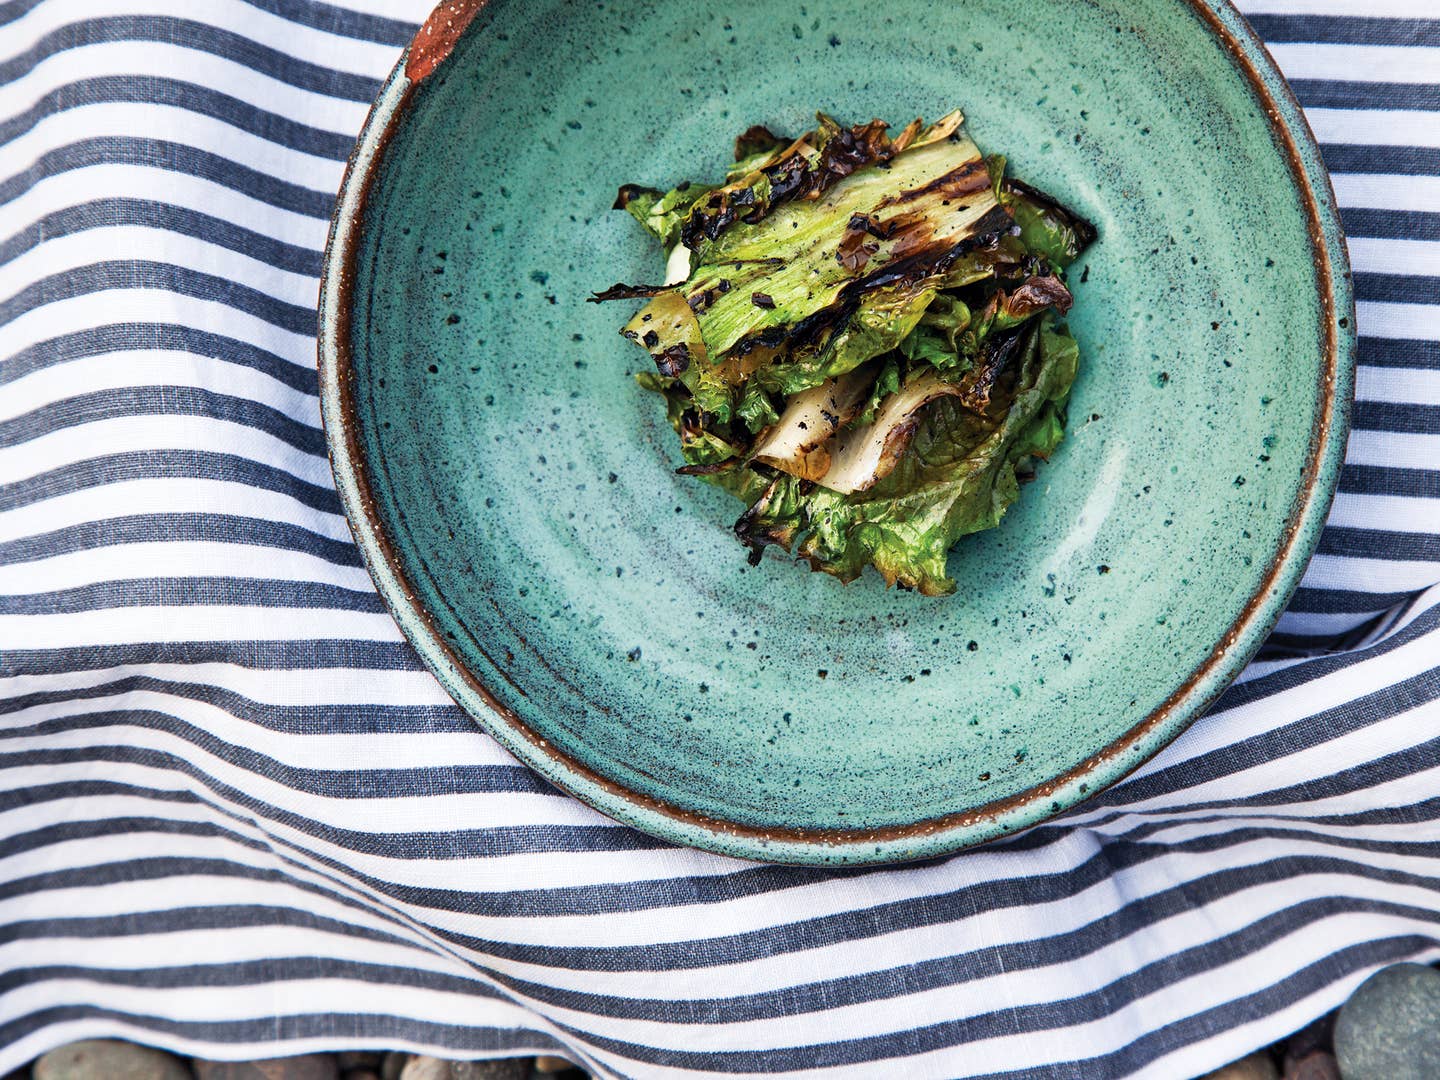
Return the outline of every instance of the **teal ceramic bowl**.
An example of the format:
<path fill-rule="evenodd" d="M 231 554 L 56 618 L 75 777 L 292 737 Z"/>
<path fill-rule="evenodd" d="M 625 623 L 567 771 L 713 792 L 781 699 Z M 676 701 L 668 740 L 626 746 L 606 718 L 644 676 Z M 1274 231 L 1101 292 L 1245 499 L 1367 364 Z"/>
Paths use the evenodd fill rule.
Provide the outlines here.
<path fill-rule="evenodd" d="M 1014 833 L 1069 808 L 1125 775 L 1184 730 L 1246 663 L 1277 618 L 1314 548 L 1340 468 L 1353 375 L 1353 297 L 1331 189 L 1296 103 L 1243 19 L 1219 0 L 912 0 L 908 3 L 655 0 L 458 0 L 432 15 L 382 90 L 348 167 L 327 254 L 319 336 L 323 409 L 338 487 L 368 568 L 403 630 L 449 692 L 519 759 L 604 813 L 666 839 L 748 859 L 855 865 L 931 857 Z M 1072 272 L 1078 299 L 1069 323 L 1083 350 L 1065 444 L 997 530 L 961 541 L 948 563 L 960 591 L 943 600 L 885 589 L 873 572 L 848 587 L 773 553 L 752 569 L 730 530 L 740 504 L 673 469 L 681 462 L 657 401 L 629 378 L 649 360 L 616 333 L 629 309 L 583 303 L 592 290 L 661 273 L 656 245 L 611 204 L 618 186 L 721 173 L 733 135 L 753 123 L 799 132 L 820 107 L 845 120 L 934 118 L 959 105 L 982 149 L 1007 153 L 1014 173 L 1066 201 L 1098 224 L 1101 239 Z"/>

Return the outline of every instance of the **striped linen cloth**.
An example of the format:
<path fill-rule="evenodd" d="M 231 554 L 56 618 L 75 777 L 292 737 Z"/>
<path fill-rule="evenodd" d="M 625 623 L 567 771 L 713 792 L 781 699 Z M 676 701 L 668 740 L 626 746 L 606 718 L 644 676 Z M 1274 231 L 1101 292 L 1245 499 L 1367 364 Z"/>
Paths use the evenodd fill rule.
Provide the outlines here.
<path fill-rule="evenodd" d="M 1440 958 L 1440 161 L 1440 13 L 1433 0 L 1250 0 L 1244 7 L 1293 82 L 1332 167 L 1355 262 L 1362 350 L 1354 437 L 1331 521 L 1306 580 L 1266 651 L 1212 713 L 1133 778 L 1078 811 L 1003 845 L 911 868 L 843 872 L 753 865 L 672 847 L 612 823 L 545 785 L 474 728 L 420 666 L 371 588 L 332 490 L 317 407 L 313 328 L 322 243 L 344 160 L 374 92 L 426 10 L 402 0 L 14 0 L 0 4 L 0 994 L 0 1074 L 54 1045 L 115 1035 L 220 1059 L 364 1046 L 415 1048 L 457 1058 L 560 1051 L 604 1076 L 1191 1077 L 1282 1036 L 1332 1008 L 1378 964 Z"/>

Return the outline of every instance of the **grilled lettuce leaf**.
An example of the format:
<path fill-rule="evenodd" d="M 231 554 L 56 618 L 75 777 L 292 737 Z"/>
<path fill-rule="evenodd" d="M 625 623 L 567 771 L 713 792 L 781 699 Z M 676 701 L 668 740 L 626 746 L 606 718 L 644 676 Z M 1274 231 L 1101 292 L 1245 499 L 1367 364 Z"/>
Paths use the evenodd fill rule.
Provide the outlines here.
<path fill-rule="evenodd" d="M 627 185 L 615 203 L 638 219 L 666 248 L 669 285 L 615 285 L 592 299 L 646 298 L 647 303 L 621 331 L 652 355 L 657 372 L 638 377 L 642 385 L 663 395 L 686 462 L 680 470 L 728 490 L 748 504 L 735 529 L 754 555 L 774 543 L 846 582 L 872 563 L 889 583 L 940 595 L 956 588 L 945 569 L 947 551 L 960 536 L 997 525 L 1035 461 L 1048 458 L 1063 436 L 1064 410 L 1079 352 L 1059 321 L 1073 304 L 1064 271 L 1095 237 L 1094 227 L 1053 199 L 1005 174 L 1004 157 L 983 158 L 955 112 L 927 128 L 918 119 L 892 139 L 881 121 L 847 128 L 821 113 L 816 129 L 792 141 L 756 126 L 736 140 L 736 163 L 719 184 L 685 183 L 666 191 Z"/>
<path fill-rule="evenodd" d="M 739 385 L 756 375 L 770 391 L 790 395 L 852 370 L 907 337 L 939 290 L 991 277 L 998 267 L 1018 264 L 1022 251 L 1004 240 L 1014 223 L 999 203 L 987 162 L 960 129 L 958 112 L 922 131 L 914 124 L 875 159 L 886 163 L 843 172 L 825 152 L 842 141 L 841 128 L 822 115 L 819 131 L 792 143 L 777 160 L 814 163 L 815 179 L 781 201 L 766 169 L 757 169 L 689 203 L 688 218 L 676 225 L 691 188 L 657 197 L 622 188 L 622 199 L 662 240 L 679 235 L 693 251 L 688 281 L 657 294 L 626 328 L 626 334 L 644 345 L 667 375 L 679 350 L 694 358 L 699 340 L 708 359 L 686 385 L 707 383 L 703 408 L 728 421 L 733 415 Z M 629 297 L 651 287 L 615 287 L 599 297 Z M 677 296 L 693 311 L 694 321 L 674 319 Z M 883 125 L 871 124 L 862 142 L 870 146 L 883 136 Z M 806 154 L 811 141 L 822 148 Z"/>
<path fill-rule="evenodd" d="M 1078 349 L 1070 335 L 1048 329 L 1029 332 L 1013 370 L 1002 375 L 1003 390 L 994 394 L 985 410 L 973 411 L 957 396 L 940 397 L 918 413 L 908 446 L 890 473 L 867 490 L 844 495 L 784 473 L 773 478 L 736 527 L 741 539 L 753 545 L 778 544 L 808 560 L 812 567 L 850 582 L 872 563 L 887 581 L 934 595 L 953 593 L 956 584 L 946 573 L 946 555 L 957 538 L 996 526 L 1019 494 L 1019 483 L 1036 459 L 1047 460 L 1063 438 L 1064 408 L 1078 365 Z"/>

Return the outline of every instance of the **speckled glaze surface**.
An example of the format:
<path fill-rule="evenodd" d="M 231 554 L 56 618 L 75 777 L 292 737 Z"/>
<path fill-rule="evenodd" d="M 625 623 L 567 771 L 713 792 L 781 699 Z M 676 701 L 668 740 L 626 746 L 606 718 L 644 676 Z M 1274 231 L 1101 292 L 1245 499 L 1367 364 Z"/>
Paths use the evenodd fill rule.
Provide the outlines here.
<path fill-rule="evenodd" d="M 385 86 L 352 161 L 331 235 L 321 309 L 322 400 L 338 485 L 369 568 L 404 630 L 453 696 L 525 762 L 607 814 L 678 842 L 752 859 L 813 863 L 883 862 L 934 856 L 1015 832 L 1073 805 L 1124 775 L 1180 732 L 1240 670 L 1277 617 L 1317 539 L 1341 461 L 1353 372 L 1353 299 L 1332 197 L 1310 135 L 1268 58 L 1232 9 L 1202 0 L 920 0 L 904 5 L 818 0 L 803 5 L 489 0 L 447 6 Z M 729 530 L 740 504 L 675 470 L 679 455 L 658 403 L 628 377 L 649 361 L 617 334 L 629 307 L 582 302 L 616 280 L 656 280 L 663 262 L 652 240 L 609 204 L 622 181 L 657 184 L 720 173 L 733 135 L 753 122 L 798 132 L 819 106 L 846 120 L 934 118 L 960 104 L 982 149 L 1007 153 L 1014 173 L 1069 202 L 1099 225 L 1101 239 L 1071 273 L 1078 301 L 1069 323 L 1083 350 L 1065 444 L 997 530 L 962 541 L 949 560 L 960 592 L 942 601 L 886 590 L 873 572 L 848 588 L 772 554 L 753 570 Z"/>

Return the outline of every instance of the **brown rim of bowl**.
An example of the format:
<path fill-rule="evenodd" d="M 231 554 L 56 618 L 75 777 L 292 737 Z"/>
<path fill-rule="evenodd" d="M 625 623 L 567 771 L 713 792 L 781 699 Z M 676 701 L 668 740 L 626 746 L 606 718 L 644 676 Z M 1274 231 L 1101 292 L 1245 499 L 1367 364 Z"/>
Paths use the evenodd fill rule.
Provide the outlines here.
<path fill-rule="evenodd" d="M 979 844 L 1027 829 L 999 820 L 1051 798 L 1054 792 L 1112 763 L 1168 722 L 1200 684 L 1213 677 L 1239 637 L 1269 632 L 1298 580 L 1283 584 L 1306 511 L 1325 512 L 1334 488 L 1317 492 L 1327 441 L 1333 440 L 1341 340 L 1337 332 L 1332 264 L 1320 208 L 1298 143 L 1277 109 L 1275 96 L 1237 37 L 1203 0 L 1185 0 L 1221 43 L 1264 107 L 1272 133 L 1284 154 L 1304 205 L 1314 268 L 1320 288 L 1324 365 L 1321 375 L 1321 406 L 1311 431 L 1307 466 L 1287 516 L 1284 538 L 1258 588 L 1211 653 L 1159 707 L 1115 741 L 1077 765 L 1039 785 L 972 809 L 903 825 L 868 829 L 805 829 L 750 826 L 686 810 L 613 781 L 549 743 L 500 702 L 455 653 L 420 602 L 377 512 L 356 427 L 350 337 L 350 305 L 358 229 L 377 170 L 415 87 L 441 65 L 488 0 L 442 0 L 422 26 L 389 77 L 407 82 L 387 116 L 377 114 L 384 91 L 372 106 L 363 131 L 382 121 L 367 172 L 357 175 L 363 132 L 347 164 L 325 251 L 321 312 L 329 289 L 337 289 L 334 371 L 338 430 L 325 417 L 331 466 L 348 515 L 372 541 L 376 552 L 399 587 L 399 595 L 380 594 L 424 628 L 429 641 L 416 641 L 402 619 L 396 621 L 423 657 L 428 645 L 509 731 L 523 739 L 533 754 L 554 766 L 540 771 L 553 783 L 589 803 L 566 784 L 565 775 L 575 775 L 625 804 L 691 827 L 737 839 L 845 848 L 925 837 L 940 832 L 994 821 L 996 833 Z M 1084 794 L 1086 800 L 1117 783 L 1175 739 L 1216 699 L 1238 672 L 1232 672 L 1190 704 L 1190 712 L 1163 741 Z M 351 506 L 333 447 L 338 437 L 352 463 L 358 503 Z M 1316 143 L 1297 101 L 1282 76 L 1275 83 L 1312 145 Z M 1218 0 L 1234 13 L 1250 47 L 1271 60 L 1263 44 L 1227 0 Z M 360 189 L 350 218 L 342 220 L 343 195 L 356 183 Z M 1328 175 L 1322 168 L 1315 177 L 1332 208 L 1336 203 Z M 358 534 L 356 540 L 373 578 L 372 556 Z M 328 367 L 322 327 L 319 362 L 322 376 Z M 1054 815 L 1041 812 L 1034 825 Z M 1341 240 L 1341 262 L 1349 265 Z"/>

